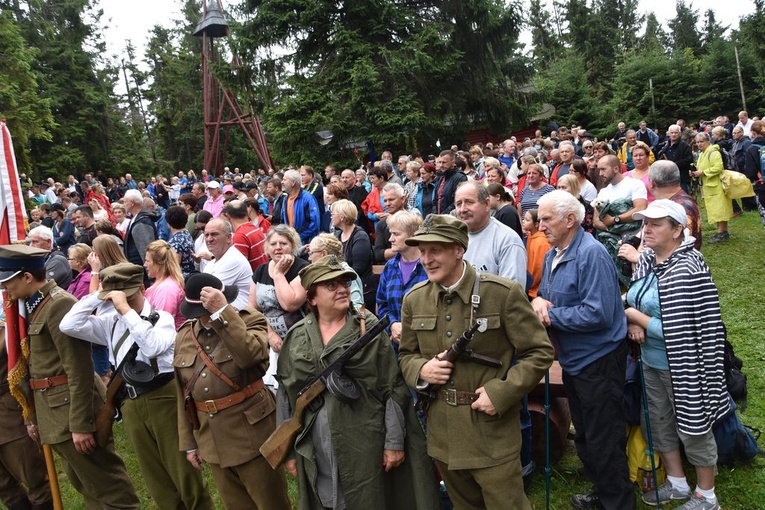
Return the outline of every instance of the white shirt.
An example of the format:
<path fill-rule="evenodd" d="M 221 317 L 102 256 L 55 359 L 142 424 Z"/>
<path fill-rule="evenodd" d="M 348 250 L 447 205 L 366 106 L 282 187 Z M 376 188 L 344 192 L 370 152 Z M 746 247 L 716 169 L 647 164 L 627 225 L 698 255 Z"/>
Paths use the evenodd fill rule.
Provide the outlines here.
<path fill-rule="evenodd" d="M 736 126 L 742 128 L 744 132 L 744 135 L 750 137 L 751 133 L 751 128 L 753 124 L 754 121 L 750 118 L 747 122 L 748 123 L 744 124 L 740 121 L 738 122 Z"/>
<path fill-rule="evenodd" d="M 136 360 L 148 363 L 155 357 L 160 373 L 173 373 L 172 365 L 176 333 L 174 318 L 168 313 L 157 309 L 160 318 L 153 327 L 149 321 L 143 320 L 135 310 L 131 310 L 123 316 L 116 312 L 97 315 L 91 313 L 105 303 L 98 298 L 98 292 L 93 292 L 77 302 L 61 321 L 59 327 L 62 332 L 70 336 L 108 347 L 111 362 L 118 367 L 134 342 L 140 345 Z M 114 352 L 116 345 L 127 330 L 131 333 L 121 344 L 118 352 Z M 151 312 L 151 305 L 145 300 L 142 315 L 147 317 Z"/>
<path fill-rule="evenodd" d="M 625 175 L 622 180 L 617 184 L 612 183 L 600 190 L 597 196 L 598 200 L 613 202 L 620 199 L 631 199 L 629 200 L 642 199 L 647 200 L 647 189 L 641 180 L 635 179 Z"/>
<path fill-rule="evenodd" d="M 206 244 L 204 233 L 202 233 L 195 239 L 194 243 L 195 247 L 194 252 L 197 256 L 203 253 L 209 253 L 209 250 Z M 199 263 L 194 263 L 197 265 L 200 272 L 204 272 L 205 267 L 208 265 L 209 261 L 204 259 L 200 259 Z"/>
<path fill-rule="evenodd" d="M 596 198 L 598 194 L 596 187 L 592 184 L 589 180 L 585 179 L 585 182 L 580 191 L 580 196 L 586 201 L 590 202 Z"/>
<path fill-rule="evenodd" d="M 235 309 L 239 310 L 245 307 L 248 302 L 250 285 L 253 273 L 250 265 L 247 259 L 233 244 L 223 255 L 220 259 L 212 259 L 205 267 L 203 272 L 214 275 L 226 286 L 236 286 L 239 290 L 237 297 L 231 304 Z"/>
<path fill-rule="evenodd" d="M 522 241 L 516 232 L 492 217 L 487 226 L 480 231 L 473 233 L 469 233 L 469 243 L 464 258 L 469 263 L 479 272 L 485 272 L 516 281 L 525 289 L 527 274 L 527 253 Z"/>

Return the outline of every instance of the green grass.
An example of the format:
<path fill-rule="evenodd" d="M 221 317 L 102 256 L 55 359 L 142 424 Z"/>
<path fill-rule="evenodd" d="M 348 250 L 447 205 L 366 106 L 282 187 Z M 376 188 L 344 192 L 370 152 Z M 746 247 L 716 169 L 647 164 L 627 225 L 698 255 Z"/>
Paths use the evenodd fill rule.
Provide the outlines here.
<path fill-rule="evenodd" d="M 722 312 L 735 353 L 744 360 L 744 371 L 748 377 L 749 400 L 747 409 L 741 414 L 742 422 L 765 431 L 765 401 L 759 398 L 765 388 L 763 365 L 765 361 L 765 334 L 763 306 L 765 302 L 765 252 L 762 248 L 765 240 L 762 225 L 756 212 L 748 212 L 729 223 L 730 240 L 716 245 L 705 243 L 702 249 L 720 292 Z M 752 462 L 732 469 L 720 468 L 716 483 L 716 492 L 724 510 L 750 510 L 765 507 L 765 458 L 759 457 Z M 552 467 L 551 509 L 569 509 L 568 499 L 572 494 L 588 491 L 589 482 L 576 472 L 580 464 L 570 443 L 566 455 Z M 117 450 L 124 458 L 142 503 L 142 508 L 151 509 L 155 508 L 147 491 L 130 445 L 125 436 L 122 426 L 118 424 L 115 428 Z M 529 497 L 535 510 L 545 508 L 544 466 L 538 466 Z M 59 469 L 64 508 L 74 510 L 84 509 L 81 497 L 73 489 Z M 206 475 L 217 508 L 223 508 L 208 469 Z M 705 223 L 703 235 L 708 240 L 714 233 L 714 227 Z M 290 479 L 290 497 L 296 502 L 297 489 L 295 482 Z M 688 464 L 686 470 L 691 486 L 695 486 L 695 474 Z M 653 508 L 638 501 L 638 508 Z M 669 510 L 680 505 L 676 504 L 663 506 Z M 765 446 L 764 437 L 760 445 Z"/>

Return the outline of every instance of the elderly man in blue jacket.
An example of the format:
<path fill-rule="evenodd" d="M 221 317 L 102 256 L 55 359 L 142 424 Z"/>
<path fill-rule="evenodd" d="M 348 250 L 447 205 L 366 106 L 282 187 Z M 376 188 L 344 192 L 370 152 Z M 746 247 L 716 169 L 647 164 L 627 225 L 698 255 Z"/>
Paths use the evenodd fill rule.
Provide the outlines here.
<path fill-rule="evenodd" d="M 283 191 L 288 195 L 281 212 L 281 223 L 290 225 L 297 231 L 303 244 L 307 245 L 319 233 L 320 219 L 320 211 L 316 200 L 313 195 L 301 187 L 300 173 L 295 170 L 288 170 L 284 175 L 282 182 Z"/>
<path fill-rule="evenodd" d="M 578 509 L 630 510 L 637 508 L 629 475 L 626 454 L 626 425 L 623 403 L 627 350 L 626 341 L 627 325 L 615 266 L 603 245 L 580 227 L 585 210 L 576 198 L 564 191 L 556 190 L 539 199 L 539 227 L 552 247 L 544 259 L 543 274 L 537 298 L 532 301 L 532 306 L 557 347 L 572 418 L 576 431 L 575 444 L 587 475 L 594 483 L 594 490 L 588 494 L 576 494 L 570 500 L 572 507 Z"/>

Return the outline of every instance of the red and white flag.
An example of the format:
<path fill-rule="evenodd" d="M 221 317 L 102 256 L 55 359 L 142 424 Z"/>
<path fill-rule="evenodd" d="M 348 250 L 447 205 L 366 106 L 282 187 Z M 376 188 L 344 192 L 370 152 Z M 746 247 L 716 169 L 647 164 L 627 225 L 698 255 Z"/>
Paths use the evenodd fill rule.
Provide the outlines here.
<path fill-rule="evenodd" d="M 24 220 L 26 216 L 23 194 L 18 174 L 12 141 L 6 122 L 3 118 L 0 122 L 0 245 L 11 244 L 25 238 Z M 9 370 L 15 366 L 18 360 L 20 339 L 26 334 L 26 325 L 24 319 L 19 312 L 19 303 L 8 301 L 3 292 L 3 306 L 6 320 L 5 337 L 8 356 L 8 362 Z"/>

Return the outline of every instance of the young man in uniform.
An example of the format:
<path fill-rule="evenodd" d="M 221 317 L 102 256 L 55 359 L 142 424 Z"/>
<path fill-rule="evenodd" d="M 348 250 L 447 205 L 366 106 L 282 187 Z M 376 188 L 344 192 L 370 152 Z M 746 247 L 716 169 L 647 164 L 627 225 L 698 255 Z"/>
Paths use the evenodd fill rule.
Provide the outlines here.
<path fill-rule="evenodd" d="M 479 274 L 462 259 L 468 245 L 468 228 L 464 222 L 449 215 L 429 215 L 422 226 L 405 244 L 419 247 L 428 280 L 417 285 L 405 296 L 402 308 L 402 331 L 399 351 L 401 368 L 407 384 L 421 393 L 433 395 L 428 412 L 428 454 L 435 459 L 455 508 L 530 509 L 531 505 L 524 494 L 520 458 L 521 437 L 519 415 L 520 401 L 541 380 L 553 359 L 553 349 L 544 329 L 532 310 L 522 286 L 516 282 L 485 273 Z M 499 367 L 475 363 L 463 357 L 452 363 L 442 359 L 452 344 L 474 323 L 479 327 L 468 347 L 473 351 L 501 363 Z"/>
<path fill-rule="evenodd" d="M 61 332 L 58 326 L 66 313 L 76 302 L 75 298 L 56 285 L 54 280 L 47 281 L 44 265 L 47 251 L 22 245 L 0 246 L 0 285 L 10 300 L 24 300 L 26 306 L 30 352 L 29 367 L 29 386 L 33 392 L 36 415 L 27 426 L 29 435 L 48 445 L 64 459 L 63 468 L 73 486 L 84 496 L 86 508 L 100 508 L 138 509 L 140 505 L 122 459 L 115 452 L 112 440 L 104 447 L 98 446 L 95 435 L 95 418 L 105 399 L 105 389 L 94 369 L 89 343 L 69 337 Z"/>

